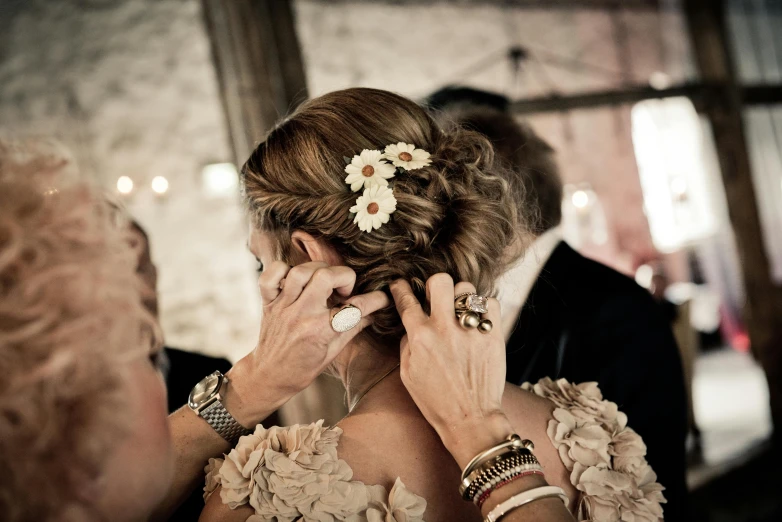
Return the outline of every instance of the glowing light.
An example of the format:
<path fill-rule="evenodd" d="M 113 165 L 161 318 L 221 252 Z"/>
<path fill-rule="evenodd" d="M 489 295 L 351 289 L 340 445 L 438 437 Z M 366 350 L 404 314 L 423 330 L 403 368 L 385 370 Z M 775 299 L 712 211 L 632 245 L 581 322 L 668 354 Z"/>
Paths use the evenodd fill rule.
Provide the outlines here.
<path fill-rule="evenodd" d="M 655 248 L 664 253 L 676 251 L 687 245 L 703 240 L 713 234 L 717 230 L 718 216 L 710 187 L 714 152 L 702 134 L 700 119 L 691 101 L 686 98 L 669 98 L 664 100 L 646 100 L 635 105 L 631 112 L 633 145 L 640 178 L 647 218 Z"/>
<path fill-rule="evenodd" d="M 126 176 L 121 176 L 117 181 L 116 186 L 118 191 L 122 194 L 130 194 L 134 187 L 134 182 L 130 177 Z"/>
<path fill-rule="evenodd" d="M 651 87 L 658 90 L 662 90 L 670 87 L 671 83 L 671 79 L 669 75 L 665 73 L 660 71 L 656 71 L 651 74 L 649 78 L 649 83 Z"/>
<path fill-rule="evenodd" d="M 574 206 L 580 209 L 584 208 L 588 205 L 589 201 L 589 196 L 584 190 L 578 190 L 573 193 L 572 198 L 572 202 Z"/>
<path fill-rule="evenodd" d="M 152 179 L 151 184 L 152 190 L 156 193 L 161 195 L 166 193 L 169 188 L 169 182 L 165 177 L 161 176 L 157 176 Z"/>
<path fill-rule="evenodd" d="M 212 196 L 225 196 L 236 195 L 238 188 L 238 174 L 235 166 L 231 163 L 217 163 L 206 165 L 202 170 L 202 177 L 203 187 L 207 195 Z"/>

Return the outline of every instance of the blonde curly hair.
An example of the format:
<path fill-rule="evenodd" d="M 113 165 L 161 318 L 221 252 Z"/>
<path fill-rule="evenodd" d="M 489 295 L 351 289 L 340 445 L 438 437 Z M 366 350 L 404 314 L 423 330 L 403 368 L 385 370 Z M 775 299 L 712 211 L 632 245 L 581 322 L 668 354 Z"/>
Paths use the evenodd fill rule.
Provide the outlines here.
<path fill-rule="evenodd" d="M 90 520 L 96 517 L 86 493 L 92 480 L 100 476 L 104 463 L 123 431 L 124 383 L 128 362 L 147 355 L 158 338 L 154 320 L 143 307 L 139 295 L 141 283 L 135 273 L 136 253 L 132 250 L 128 227 L 118 222 L 116 211 L 96 192 L 84 183 L 69 183 L 61 174 L 69 161 L 55 155 L 30 154 L 31 148 L 17 142 L 0 141 L 0 376 L 0 461 L 4 462 L 0 480 L 0 511 L 5 521 Z"/>
<path fill-rule="evenodd" d="M 426 306 L 425 281 L 435 273 L 446 272 L 457 281 L 471 281 L 481 294 L 492 294 L 495 281 L 518 256 L 530 237 L 526 210 L 516 203 L 489 141 L 478 133 L 457 128 L 445 133 L 425 110 L 411 100 L 384 90 L 353 88 L 322 95 L 301 105 L 292 115 L 280 123 L 255 150 L 241 171 L 246 204 L 257 228 L 274 234 L 278 247 L 275 257 L 294 264 L 290 233 L 298 229 L 328 242 L 357 274 L 355 294 L 386 289 L 395 278 L 410 280 L 418 298 Z M 431 153 L 431 165 L 401 174 L 391 180 L 397 207 L 389 223 L 367 234 L 354 225 L 350 210 L 357 196 L 345 182 L 345 160 L 365 149 L 379 149 L 397 142 L 410 143 Z M 398 343 L 404 332 L 397 311 L 392 307 L 373 314 L 374 322 L 369 331 L 377 345 L 384 345 L 398 352 Z"/>

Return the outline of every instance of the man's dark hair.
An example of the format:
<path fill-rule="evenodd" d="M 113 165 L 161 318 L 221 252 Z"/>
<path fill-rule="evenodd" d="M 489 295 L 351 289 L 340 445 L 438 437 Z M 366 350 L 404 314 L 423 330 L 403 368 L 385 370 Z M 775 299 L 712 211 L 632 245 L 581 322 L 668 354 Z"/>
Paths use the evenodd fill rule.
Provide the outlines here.
<path fill-rule="evenodd" d="M 534 132 L 528 124 L 517 121 L 509 111 L 510 101 L 502 95 L 464 87 L 447 87 L 431 95 L 425 103 L 434 113 L 436 118 L 445 128 L 455 125 L 468 128 L 484 135 L 492 144 L 499 159 L 504 162 L 513 175 L 508 181 L 515 193 L 523 215 L 537 216 L 530 228 L 533 233 L 538 235 L 560 224 L 562 216 L 561 207 L 563 188 L 556 161 L 554 149 Z"/>

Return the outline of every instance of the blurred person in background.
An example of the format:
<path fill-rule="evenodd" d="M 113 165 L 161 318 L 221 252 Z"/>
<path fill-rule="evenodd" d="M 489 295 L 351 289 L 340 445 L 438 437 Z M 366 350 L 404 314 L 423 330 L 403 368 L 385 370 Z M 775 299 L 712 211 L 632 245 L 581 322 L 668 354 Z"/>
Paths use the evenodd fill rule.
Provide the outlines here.
<path fill-rule="evenodd" d="M 686 474 L 687 398 L 680 355 L 667 317 L 652 297 L 631 279 L 608 267 L 582 256 L 563 241 L 560 230 L 563 188 L 553 148 L 537 135 L 529 125 L 517 121 L 508 110 L 510 100 L 500 95 L 468 88 L 447 87 L 431 95 L 426 103 L 443 123 L 470 128 L 490 139 L 497 154 L 509 168 L 511 189 L 522 212 L 537 208 L 530 227 L 535 239 L 521 260 L 511 267 L 498 284 L 504 333 L 507 341 L 507 380 L 513 383 L 534 382 L 544 376 L 576 382 L 596 381 L 607 399 L 617 404 L 628 417 L 628 424 L 644 438 L 648 449 L 647 457 L 666 490 L 665 519 L 670 521 L 686 519 Z"/>
<path fill-rule="evenodd" d="M 22 144 L 0 142 L 0 374 L 0 462 L 4 462 L 0 486 L 0 519 L 7 521 L 43 521 L 142 520 L 164 499 L 174 470 L 164 384 L 161 373 L 162 350 L 155 318 L 140 300 L 142 284 L 136 274 L 137 253 L 131 249 L 128 227 L 115 227 L 116 210 L 90 188 L 60 176 L 67 160 L 31 155 Z"/>

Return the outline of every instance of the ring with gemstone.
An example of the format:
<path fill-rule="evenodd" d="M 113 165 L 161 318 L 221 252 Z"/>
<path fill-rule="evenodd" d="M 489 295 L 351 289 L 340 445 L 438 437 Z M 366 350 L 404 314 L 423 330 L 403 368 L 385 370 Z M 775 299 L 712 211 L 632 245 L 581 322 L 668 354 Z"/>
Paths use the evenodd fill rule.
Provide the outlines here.
<path fill-rule="evenodd" d="M 489 333 L 493 326 L 491 321 L 481 316 L 488 313 L 488 297 L 470 292 L 457 295 L 454 300 L 456 316 L 460 325 L 466 329 L 476 328 L 482 333 Z"/>
<path fill-rule="evenodd" d="M 331 320 L 331 326 L 334 331 L 341 333 L 351 330 L 359 324 L 362 318 L 362 311 L 354 305 L 348 304 L 334 314 Z"/>
<path fill-rule="evenodd" d="M 488 313 L 488 297 L 473 293 L 462 293 L 455 297 L 455 307 L 457 311 L 468 311 L 480 314 Z"/>

